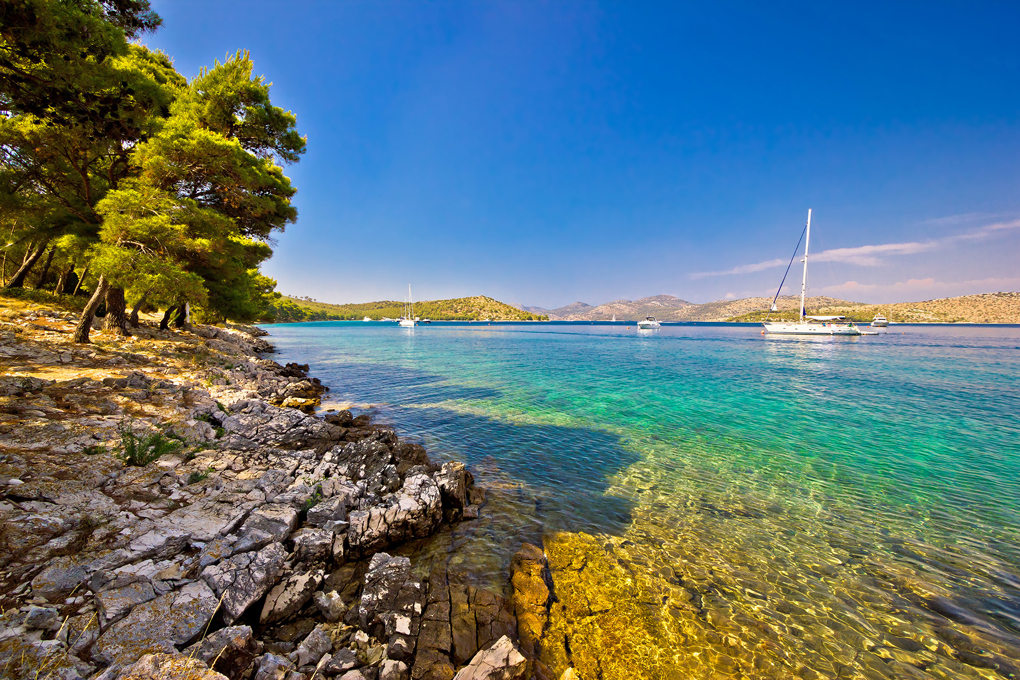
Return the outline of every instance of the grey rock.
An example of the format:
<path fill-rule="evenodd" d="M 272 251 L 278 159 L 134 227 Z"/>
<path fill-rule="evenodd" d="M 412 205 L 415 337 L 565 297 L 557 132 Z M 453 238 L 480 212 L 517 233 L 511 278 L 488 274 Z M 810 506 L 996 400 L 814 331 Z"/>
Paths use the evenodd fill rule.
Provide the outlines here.
<path fill-rule="evenodd" d="M 253 510 L 241 528 L 239 533 L 243 536 L 255 530 L 267 533 L 271 536 L 273 541 L 280 541 L 284 539 L 296 528 L 299 518 L 299 514 L 297 510 L 289 505 L 273 503 L 268 503 L 259 506 Z"/>
<path fill-rule="evenodd" d="M 335 653 L 325 668 L 326 673 L 330 675 L 334 675 L 358 668 L 364 664 L 359 660 L 356 651 L 344 647 Z"/>
<path fill-rule="evenodd" d="M 295 557 L 299 561 L 309 563 L 317 563 L 324 562 L 332 557 L 334 540 L 336 536 L 332 532 L 321 529 L 305 528 L 293 536 Z"/>
<path fill-rule="evenodd" d="M 434 481 L 426 474 L 409 475 L 399 492 L 387 496 L 376 506 L 369 509 L 351 512 L 348 540 L 352 553 L 364 554 L 391 544 L 430 535 L 442 520 L 440 490 Z"/>
<path fill-rule="evenodd" d="M 409 680 L 410 673 L 407 665 L 403 662 L 391 659 L 388 659 L 382 662 L 379 671 L 378 680 Z"/>
<path fill-rule="evenodd" d="M 477 653 L 468 665 L 457 673 L 454 680 L 516 680 L 525 676 L 527 664 L 527 660 L 517 649 L 509 637 L 503 636 L 490 648 Z"/>
<path fill-rule="evenodd" d="M 151 583 L 147 581 L 137 581 L 124 586 L 101 591 L 96 596 L 97 607 L 100 624 L 103 629 L 127 615 L 136 605 L 155 599 L 157 595 Z"/>
<path fill-rule="evenodd" d="M 276 407 L 260 401 L 250 401 L 238 412 L 224 419 L 222 426 L 227 433 L 220 445 L 224 448 L 245 450 L 259 446 L 273 447 L 291 450 L 310 448 L 333 441 L 337 427 L 294 409 Z"/>
<path fill-rule="evenodd" d="M 315 604 L 321 614 L 330 622 L 336 622 L 340 620 L 348 609 L 339 594 L 335 591 L 323 592 L 325 591 L 319 591 L 314 593 L 313 598 Z"/>
<path fill-rule="evenodd" d="M 161 652 L 171 654 L 176 653 L 176 646 L 185 644 L 201 632 L 211 618 L 217 607 L 217 598 L 204 582 L 197 581 L 153 600 L 140 604 L 133 609 L 128 616 L 103 633 L 92 647 L 92 660 L 108 665 L 115 663 L 132 663 L 145 654 Z"/>
<path fill-rule="evenodd" d="M 27 613 L 23 623 L 26 627 L 31 628 L 49 630 L 55 630 L 60 627 L 61 621 L 58 611 L 53 608 L 32 606 Z"/>
<path fill-rule="evenodd" d="M 203 663 L 197 660 L 182 656 L 177 653 L 155 653 L 155 655 L 146 655 L 130 666 L 122 669 L 116 673 L 116 680 L 179 680 L 184 677 L 190 680 L 225 680 L 224 676 L 211 670 Z"/>
<path fill-rule="evenodd" d="M 377 553 L 372 559 L 365 577 L 365 584 L 357 612 L 361 629 L 372 633 L 376 638 L 388 640 L 387 655 L 399 660 L 407 659 L 413 656 L 416 638 L 419 633 L 424 597 L 424 590 L 420 581 L 413 578 L 410 571 L 410 561 L 405 557 L 393 557 L 385 553 Z"/>
<path fill-rule="evenodd" d="M 239 677 L 248 668 L 255 656 L 258 646 L 253 637 L 252 630 L 249 626 L 235 626 L 221 629 L 210 634 L 199 642 L 184 650 L 184 654 L 200 660 L 218 672 L 231 678 Z"/>
<path fill-rule="evenodd" d="M 312 597 L 323 581 L 323 574 L 320 570 L 315 572 L 293 575 L 282 581 L 272 588 L 267 597 L 260 616 L 260 623 L 264 625 L 270 625 L 288 618 L 300 610 Z"/>
<path fill-rule="evenodd" d="M 394 445 L 392 450 L 393 458 L 396 464 L 397 471 L 400 476 L 404 476 L 413 468 L 417 466 L 423 466 L 428 468 L 431 464 L 426 452 L 425 448 L 420 445 L 406 442 L 401 442 Z"/>
<path fill-rule="evenodd" d="M 272 588 L 278 579 L 286 557 L 286 552 L 279 543 L 273 543 L 257 552 L 236 555 L 225 561 L 206 567 L 200 575 L 222 599 L 223 618 L 229 625 L 238 619 L 249 606 L 258 600 Z"/>
<path fill-rule="evenodd" d="M 297 665 L 300 667 L 317 664 L 324 655 L 332 649 L 332 642 L 327 632 L 321 626 L 317 626 L 305 639 L 299 646 L 295 652 Z"/>
<path fill-rule="evenodd" d="M 451 509 L 462 510 L 467 504 L 468 479 L 469 475 L 466 470 L 464 464 L 459 462 L 448 462 L 442 465 L 442 469 L 433 476 L 442 493 L 443 509 Z"/>
<path fill-rule="evenodd" d="M 91 573 L 85 564 L 69 557 L 59 557 L 51 561 L 49 565 L 32 580 L 32 589 L 33 595 L 51 601 L 64 597 L 87 581 Z"/>
<path fill-rule="evenodd" d="M 290 672 L 294 669 L 293 663 L 284 657 L 269 653 L 264 655 L 260 660 L 254 680 L 285 680 Z"/>
<path fill-rule="evenodd" d="M 366 439 L 357 442 L 349 443 L 335 447 L 329 451 L 329 455 L 333 461 L 334 468 L 339 475 L 356 482 L 363 479 L 370 478 L 379 473 L 392 462 L 392 454 L 390 448 L 383 443 L 375 440 Z"/>
<path fill-rule="evenodd" d="M 178 520 L 184 521 L 183 515 L 174 520 L 169 519 L 172 515 L 168 517 L 169 525 L 160 526 L 146 533 L 132 541 L 128 548 L 134 555 L 132 562 L 147 559 L 162 560 L 177 556 L 190 540 L 191 534 L 175 525 Z"/>
<path fill-rule="evenodd" d="M 356 488 L 348 487 L 354 492 L 350 494 L 343 493 L 326 498 L 308 510 L 307 517 L 307 523 L 320 528 L 330 521 L 346 521 L 348 510 L 356 496 Z"/>
<path fill-rule="evenodd" d="M 190 536 L 192 540 L 202 542 L 211 541 L 220 536 L 232 533 L 245 518 L 255 505 L 254 502 L 237 503 L 230 501 L 209 500 L 189 505 L 172 512 L 161 520 L 166 531 L 171 529 Z"/>

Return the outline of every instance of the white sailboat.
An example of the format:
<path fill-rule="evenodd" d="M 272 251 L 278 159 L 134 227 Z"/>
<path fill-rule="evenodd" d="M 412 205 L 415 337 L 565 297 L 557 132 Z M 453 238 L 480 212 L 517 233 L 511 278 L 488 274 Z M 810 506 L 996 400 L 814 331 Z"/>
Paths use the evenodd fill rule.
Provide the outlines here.
<path fill-rule="evenodd" d="M 413 327 L 416 325 L 416 321 L 413 310 L 413 301 L 411 293 L 411 287 L 409 282 L 407 299 L 405 300 L 404 311 L 404 316 L 398 320 L 398 325 L 402 327 Z"/>
<path fill-rule="evenodd" d="M 616 321 L 616 317 L 614 313 L 612 320 L 613 323 L 617 322 Z"/>
<path fill-rule="evenodd" d="M 768 322 L 768 316 L 763 324 L 766 333 L 782 335 L 837 335 L 858 336 L 862 333 L 853 322 L 845 322 L 845 316 L 810 316 L 806 315 L 805 303 L 806 299 L 806 283 L 811 221 L 811 209 L 809 209 L 806 230 L 805 250 L 803 260 L 804 265 L 802 283 L 801 299 L 798 322 Z M 781 291 L 777 291 L 770 313 L 776 310 L 775 302 Z"/>

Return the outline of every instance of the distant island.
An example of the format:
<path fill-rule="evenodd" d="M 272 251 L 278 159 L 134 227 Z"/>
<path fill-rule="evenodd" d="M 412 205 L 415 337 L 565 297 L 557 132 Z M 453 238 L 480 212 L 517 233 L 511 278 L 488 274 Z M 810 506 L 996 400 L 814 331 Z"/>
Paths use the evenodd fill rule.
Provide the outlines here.
<path fill-rule="evenodd" d="M 806 299 L 809 313 L 821 315 L 844 315 L 855 321 L 870 321 L 877 313 L 887 317 L 890 321 L 904 323 L 1020 323 L 1020 292 L 1001 292 L 922 301 L 875 305 L 819 296 Z M 527 312 L 548 316 L 552 320 L 587 321 L 610 320 L 615 316 L 619 320 L 634 320 L 653 315 L 661 321 L 686 322 L 755 322 L 763 320 L 771 304 L 771 298 L 755 297 L 733 300 L 722 300 L 701 304 L 692 303 L 670 295 L 658 295 L 633 301 L 619 300 L 594 306 L 579 301 L 554 310 L 537 307 L 522 307 Z M 776 303 L 780 311 L 771 315 L 772 319 L 793 319 L 799 307 L 799 296 L 781 296 Z"/>
<path fill-rule="evenodd" d="M 438 320 L 545 321 L 585 321 L 632 320 L 653 316 L 661 321 L 680 322 L 756 322 L 764 320 L 771 298 L 755 297 L 696 304 L 668 295 L 658 295 L 633 301 L 619 300 L 599 305 L 577 302 L 555 309 L 507 304 L 485 296 L 479 296 L 415 303 L 415 316 Z M 930 300 L 876 305 L 820 296 L 807 298 L 809 313 L 821 315 L 844 315 L 855 321 L 869 322 L 879 313 L 894 323 L 989 323 L 1020 324 L 1020 292 L 1001 292 Z M 360 320 L 366 317 L 376 320 L 401 316 L 403 302 L 383 301 L 353 304 L 330 304 L 306 298 L 280 295 L 272 301 L 266 319 L 281 323 L 329 320 Z M 773 320 L 795 319 L 799 304 L 799 296 L 781 296 L 776 303 L 779 311 L 771 314 Z"/>
<path fill-rule="evenodd" d="M 332 320 L 361 320 L 367 317 L 373 320 L 403 316 L 403 301 L 381 301 L 365 303 L 339 304 L 324 303 L 307 298 L 280 295 L 270 302 L 266 319 L 279 323 Z M 549 316 L 532 313 L 485 296 L 474 296 L 462 298 L 415 302 L 414 307 L 415 316 L 424 319 L 436 320 L 547 321 Z"/>

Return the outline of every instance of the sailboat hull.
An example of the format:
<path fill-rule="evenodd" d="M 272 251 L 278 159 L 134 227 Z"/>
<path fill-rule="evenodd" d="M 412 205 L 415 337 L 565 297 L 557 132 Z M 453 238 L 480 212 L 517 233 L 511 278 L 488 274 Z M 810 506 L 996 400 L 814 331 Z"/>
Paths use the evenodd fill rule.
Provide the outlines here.
<path fill-rule="evenodd" d="M 765 330 L 768 334 L 779 335 L 836 336 L 857 336 L 862 334 L 855 324 L 823 323 L 804 323 L 776 322 L 776 323 L 763 323 Z"/>

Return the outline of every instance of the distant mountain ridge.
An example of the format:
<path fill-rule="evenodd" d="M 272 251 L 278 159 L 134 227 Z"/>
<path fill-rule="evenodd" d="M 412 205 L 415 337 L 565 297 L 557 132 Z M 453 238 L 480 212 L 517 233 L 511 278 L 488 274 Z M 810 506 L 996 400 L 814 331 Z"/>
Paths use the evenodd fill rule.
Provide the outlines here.
<path fill-rule="evenodd" d="M 874 305 L 824 296 L 807 297 L 806 304 L 809 312 L 821 315 L 838 314 L 860 321 L 869 321 L 878 313 L 894 322 L 917 322 L 1020 323 L 1020 292 L 1000 292 L 924 301 Z M 757 321 L 764 317 L 772 302 L 772 298 L 756 297 L 696 304 L 668 295 L 658 295 L 633 301 L 619 300 L 594 306 L 580 301 L 551 311 L 535 307 L 523 307 L 526 311 L 547 315 L 550 320 L 581 321 L 611 320 L 615 316 L 620 321 L 635 321 L 652 315 L 661 321 L 688 322 Z M 772 314 L 773 319 L 793 317 L 799 308 L 799 295 L 780 296 L 775 304 L 781 312 Z"/>

